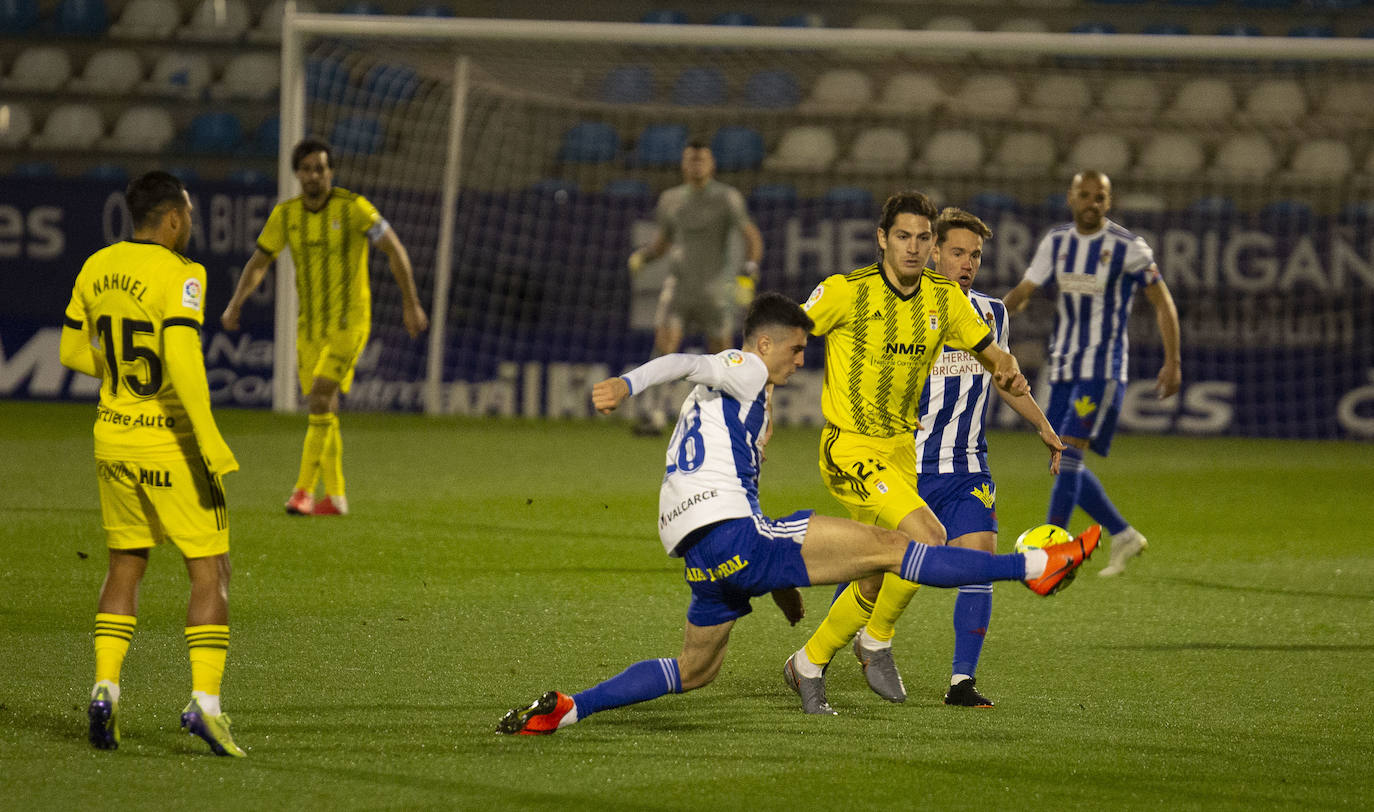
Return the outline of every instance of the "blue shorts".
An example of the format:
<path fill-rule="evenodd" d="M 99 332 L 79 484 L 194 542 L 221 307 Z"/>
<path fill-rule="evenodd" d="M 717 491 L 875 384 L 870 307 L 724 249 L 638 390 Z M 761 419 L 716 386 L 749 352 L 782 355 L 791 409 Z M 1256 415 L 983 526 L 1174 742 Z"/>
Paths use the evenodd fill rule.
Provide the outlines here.
<path fill-rule="evenodd" d="M 1049 403 L 1045 410 L 1047 418 L 1061 438 L 1069 437 L 1089 440 L 1090 449 L 1104 457 L 1108 454 L 1117 425 L 1120 411 L 1120 396 L 1124 386 L 1116 380 L 1098 380 L 1052 383 Z"/>
<path fill-rule="evenodd" d="M 776 520 L 759 515 L 725 521 L 715 526 L 685 553 L 684 577 L 693 594 L 687 613 L 687 620 L 696 626 L 711 626 L 734 620 L 751 612 L 750 599 L 782 588 L 810 586 L 810 580 L 800 551 L 813 512 L 806 509 Z"/>
<path fill-rule="evenodd" d="M 997 532 L 998 525 L 995 507 L 995 485 L 989 473 L 920 474 L 918 480 L 919 493 L 946 529 L 947 538 L 952 539 L 969 533 L 986 531 Z"/>

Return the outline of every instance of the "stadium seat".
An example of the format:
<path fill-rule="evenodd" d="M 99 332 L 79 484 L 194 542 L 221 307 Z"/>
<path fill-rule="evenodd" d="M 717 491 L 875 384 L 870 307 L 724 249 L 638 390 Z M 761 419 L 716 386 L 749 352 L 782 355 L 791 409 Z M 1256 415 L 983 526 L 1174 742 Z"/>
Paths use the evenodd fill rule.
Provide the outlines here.
<path fill-rule="evenodd" d="M 1144 26 L 1141 31 L 1142 34 L 1156 36 L 1187 36 L 1190 32 L 1188 26 L 1184 24 L 1176 22 L 1156 22 Z"/>
<path fill-rule="evenodd" d="M 1164 132 L 1153 135 L 1142 148 L 1137 169 L 1145 177 L 1163 179 L 1184 179 L 1199 174 L 1205 165 L 1205 156 L 1201 144 L 1191 135 L 1178 132 Z"/>
<path fill-rule="evenodd" d="M 831 69 L 823 73 L 815 80 L 804 107 L 808 109 L 832 111 L 843 111 L 856 110 L 868 104 L 873 97 L 873 87 L 871 79 L 863 72 L 853 69 Z"/>
<path fill-rule="evenodd" d="M 130 0 L 122 9 L 119 19 L 110 28 L 109 33 L 111 37 L 118 38 L 160 40 L 169 38 L 181 22 L 181 11 L 175 0 Z"/>
<path fill-rule="evenodd" d="M 417 72 L 407 65 L 398 63 L 382 63 L 373 66 L 366 72 L 361 83 L 362 88 L 374 102 L 393 103 L 408 101 L 414 97 L 420 86 L 420 78 Z"/>
<path fill-rule="evenodd" d="M 252 154 L 277 156 L 280 146 L 280 115 L 272 115 L 262 121 L 255 130 L 251 142 L 247 147 Z"/>
<path fill-rule="evenodd" d="M 1113 198 L 1113 209 L 1126 213 L 1159 213 L 1168 210 L 1167 203 L 1163 197 L 1155 193 L 1140 191 L 1129 191 Z"/>
<path fill-rule="evenodd" d="M 212 99 L 244 99 L 262 101 L 274 99 L 278 95 L 281 68 L 279 56 L 274 53 L 248 52 L 233 57 L 226 66 L 221 80 L 211 90 Z"/>
<path fill-rule="evenodd" d="M 338 149 L 341 154 L 368 155 L 380 153 L 385 145 L 385 132 L 381 120 L 374 116 L 363 114 L 357 114 L 342 118 L 336 122 L 330 133 L 329 141 Z"/>
<path fill-rule="evenodd" d="M 124 110 L 114 124 L 111 135 L 100 143 L 103 149 L 120 152 L 133 152 L 156 153 L 163 151 L 175 136 L 175 128 L 171 115 L 164 108 L 147 105 L 139 105 Z"/>
<path fill-rule="evenodd" d="M 1117 77 L 1109 81 L 1099 96 L 1098 107 L 1105 112 L 1135 116 L 1151 116 L 1159 110 L 1161 103 L 1160 89 L 1153 80 L 1145 76 Z"/>
<path fill-rule="evenodd" d="M 580 163 L 600 163 L 612 160 L 618 155 L 620 146 L 620 137 L 614 126 L 603 122 L 580 122 L 565 133 L 558 155 L 558 160 L 565 162 Z"/>
<path fill-rule="evenodd" d="M 773 154 L 765 159 L 764 166 L 771 171 L 790 172 L 820 172 L 829 169 L 838 155 L 838 147 L 835 135 L 829 127 L 817 125 L 804 125 L 790 128 L 783 133 Z"/>
<path fill-rule="evenodd" d="M 89 180 L 121 186 L 126 185 L 130 179 L 129 170 L 123 164 L 101 163 L 92 166 L 82 173 L 82 177 Z"/>
<path fill-rule="evenodd" d="M 1258 26 L 1247 23 L 1228 23 L 1222 25 L 1217 29 L 1216 34 L 1222 36 L 1255 37 L 1263 36 L 1263 31 Z"/>
<path fill-rule="evenodd" d="M 8 173 L 9 177 L 24 178 L 53 178 L 58 176 L 58 170 L 56 164 L 48 161 L 25 161 L 12 166 Z"/>
<path fill-rule="evenodd" d="M 762 165 L 765 155 L 765 147 L 762 135 L 756 130 L 749 127 L 732 125 L 720 128 L 711 139 L 710 145 L 718 168 L 724 171 L 735 171 L 756 169 Z"/>
<path fill-rule="evenodd" d="M 975 132 L 960 129 L 938 130 L 925 142 L 920 156 L 913 169 L 919 172 L 934 174 L 968 174 L 978 172 L 984 162 L 985 150 L 982 141 Z"/>
<path fill-rule="evenodd" d="M 1276 158 L 1273 147 L 1265 137 L 1255 132 L 1233 135 L 1219 146 L 1213 161 L 1212 172 L 1216 177 L 1224 179 L 1253 179 L 1265 177 L 1275 170 Z"/>
<path fill-rule="evenodd" d="M 232 153 L 242 140 L 243 132 L 242 123 L 235 114 L 225 111 L 210 111 L 196 115 L 191 121 L 185 133 L 185 146 L 187 151 L 195 153 L 224 154 Z M 340 145 L 337 139 L 331 139 L 336 147 Z"/>
<path fill-rule="evenodd" d="M 710 20 L 710 24 L 722 26 L 758 26 L 758 20 L 752 13 L 735 11 L 737 12 L 724 12 L 716 15 Z"/>
<path fill-rule="evenodd" d="M 677 166 L 681 163 L 683 152 L 688 142 L 688 127 L 680 124 L 650 124 L 645 127 L 637 140 L 631 161 L 636 165 L 647 167 L 660 167 Z"/>
<path fill-rule="evenodd" d="M 912 71 L 907 71 L 892 75 L 885 84 L 876 106 L 888 110 L 905 111 L 918 116 L 925 116 L 944 103 L 946 99 L 945 91 L 936 78 L 930 74 Z"/>
<path fill-rule="evenodd" d="M 1349 149 L 1344 140 L 1333 138 L 1318 138 L 1299 142 L 1289 165 L 1292 180 L 1307 183 L 1338 184 L 1346 179 L 1354 168 L 1354 162 Z"/>
<path fill-rule="evenodd" d="M 910 140 L 904 130 L 893 127 L 875 127 L 860 132 L 850 146 L 848 156 L 840 165 L 840 171 L 870 173 L 904 173 L 911 154 Z"/>
<path fill-rule="evenodd" d="M 959 15 L 941 15 L 933 18 L 920 26 L 921 30 L 936 31 L 970 32 L 978 30 L 977 26 L 969 18 Z"/>
<path fill-rule="evenodd" d="M 179 30 L 179 37 L 188 40 L 225 42 L 239 40 L 247 31 L 250 24 L 249 12 L 244 0 L 202 0 L 201 4 L 196 8 L 186 25 Z"/>
<path fill-rule="evenodd" d="M 255 169 L 247 168 L 239 168 L 230 172 L 225 179 L 228 183 L 246 187 L 268 187 L 274 184 L 272 180 L 267 174 Z"/>
<path fill-rule="evenodd" d="M 1225 79 L 1212 77 L 1200 77 L 1188 80 L 1181 86 L 1168 111 L 1168 115 L 1176 119 L 1195 123 L 1212 122 L 1222 122 L 1231 118 L 1237 108 L 1235 94 L 1230 84 Z"/>
<path fill-rule="evenodd" d="M 0 89 L 49 93 L 56 91 L 66 84 L 72 73 L 71 61 L 65 49 L 52 46 L 32 46 L 24 49 L 16 56 L 7 77 L 0 81 Z"/>
<path fill-rule="evenodd" d="M 823 202 L 841 206 L 849 210 L 867 210 L 876 207 L 872 193 L 867 188 L 852 186 L 836 186 L 827 189 L 822 198 Z"/>
<path fill-rule="evenodd" d="M 782 18 L 778 23 L 778 27 L 797 28 L 822 28 L 826 27 L 826 21 L 823 15 L 816 13 L 803 13 L 801 14 L 795 14 Z"/>
<path fill-rule="evenodd" d="M 1070 29 L 1070 33 L 1077 34 L 1092 34 L 1109 35 L 1118 33 L 1117 28 L 1111 23 L 1104 21 L 1085 21 L 1074 25 Z"/>
<path fill-rule="evenodd" d="M 1049 75 L 1039 79 L 1032 85 L 1028 101 L 1032 109 L 1051 110 L 1061 114 L 1069 114 L 1087 109 L 1092 103 L 1091 92 L 1085 78 L 1075 75 Z"/>
<path fill-rule="evenodd" d="M 601 101 L 620 104 L 642 104 L 651 102 L 654 97 L 654 76 L 651 69 L 644 65 L 622 65 L 611 70 L 604 78 L 600 86 L 599 97 Z"/>
<path fill-rule="evenodd" d="M 725 104 L 727 97 L 727 87 L 725 78 L 721 71 L 713 67 L 696 66 L 684 69 L 676 78 L 672 91 L 672 103 L 682 106 L 713 106 Z"/>
<path fill-rule="evenodd" d="M 759 71 L 749 76 L 745 84 L 744 99 L 747 106 L 772 109 L 789 109 L 797 106 L 801 99 L 801 92 L 796 76 L 790 71 L 781 69 Z"/>
<path fill-rule="evenodd" d="M 686 13 L 678 10 L 665 10 L 652 10 L 645 13 L 640 19 L 640 23 L 651 24 L 686 24 L 690 22 Z"/>
<path fill-rule="evenodd" d="M 71 80 L 68 87 L 72 92 L 117 96 L 129 93 L 142 82 L 144 75 L 143 66 L 137 54 L 132 50 L 124 48 L 107 48 L 99 51 L 92 55 L 86 64 L 82 75 Z"/>
<path fill-rule="evenodd" d="M 173 51 L 163 55 L 155 65 L 149 78 L 140 88 L 144 93 L 194 100 L 204 97 L 212 78 L 212 68 L 208 57 L 203 53 L 195 52 Z"/>
<path fill-rule="evenodd" d="M 1114 132 L 1083 133 L 1070 147 L 1061 174 L 1068 175 L 1087 169 L 1095 169 L 1111 175 L 1124 172 L 1131 162 L 1131 153 L 1129 145 L 1124 137 Z"/>
<path fill-rule="evenodd" d="M 24 145 L 32 133 L 33 129 L 33 117 L 28 108 L 23 104 L 8 102 L 0 102 L 0 149 L 15 149 Z"/>
<path fill-rule="evenodd" d="M 794 185 L 787 183 L 769 183 L 754 186 L 749 195 L 749 202 L 752 207 L 756 207 L 779 203 L 795 203 L 799 198 L 798 191 Z"/>
<path fill-rule="evenodd" d="M 1030 175 L 1047 175 L 1054 171 L 1056 155 L 1054 139 L 1048 133 L 1029 131 L 1016 131 L 1008 134 L 1002 141 L 994 154 L 990 167 L 996 173 L 1019 176 Z"/>
<path fill-rule="evenodd" d="M 1301 87 L 1296 80 L 1285 78 L 1266 80 L 1254 87 L 1246 97 L 1243 113 L 1256 123 L 1273 124 L 1294 123 L 1305 116 L 1307 112 L 1307 100 Z"/>
<path fill-rule="evenodd" d="M 272 0 L 260 16 L 257 26 L 247 34 L 247 38 L 250 42 L 271 43 L 280 43 L 282 23 L 285 5 L 288 0 Z M 317 11 L 315 5 L 309 0 L 296 0 L 296 9 L 298 13 L 311 13 Z"/>
<path fill-rule="evenodd" d="M 425 3 L 415 7 L 409 12 L 409 16 L 435 18 L 452 18 L 456 16 L 456 13 L 452 7 L 443 3 Z"/>
<path fill-rule="evenodd" d="M 1374 90 L 1367 81 L 1360 80 L 1334 82 L 1325 91 L 1318 109 L 1320 114 L 1343 120 L 1353 116 L 1366 116 L 1374 106 Z"/>
<path fill-rule="evenodd" d="M 617 178 L 606 182 L 602 191 L 606 196 L 616 198 L 648 198 L 652 196 L 651 188 L 644 180 L 636 178 Z"/>
<path fill-rule="evenodd" d="M 52 22 L 55 32 L 60 35 L 97 37 L 105 35 L 109 26 L 109 17 L 104 0 L 59 0 Z"/>
<path fill-rule="evenodd" d="M 38 149 L 89 149 L 103 136 L 104 122 L 99 112 L 91 105 L 70 103 L 58 106 L 50 112 L 44 122 L 42 131 L 32 136 L 29 143 L 31 147 Z"/>
<path fill-rule="evenodd" d="M 349 67 L 343 61 L 329 56 L 307 59 L 305 82 L 307 95 L 310 99 L 339 101 L 348 97 L 351 78 Z"/>
<path fill-rule="evenodd" d="M 11 35 L 19 35 L 27 33 L 37 25 L 39 18 L 38 0 L 0 0 L 0 34 Z"/>
<path fill-rule="evenodd" d="M 958 101 L 961 110 L 969 116 L 998 118 L 1010 115 L 1016 111 L 1020 103 L 1020 94 L 1014 81 L 1008 76 L 998 73 L 983 73 L 969 76 L 950 98 Z"/>
<path fill-rule="evenodd" d="M 354 0 L 354 2 L 347 3 L 338 9 L 336 13 L 364 16 L 378 16 L 385 13 L 381 6 L 368 0 Z"/>

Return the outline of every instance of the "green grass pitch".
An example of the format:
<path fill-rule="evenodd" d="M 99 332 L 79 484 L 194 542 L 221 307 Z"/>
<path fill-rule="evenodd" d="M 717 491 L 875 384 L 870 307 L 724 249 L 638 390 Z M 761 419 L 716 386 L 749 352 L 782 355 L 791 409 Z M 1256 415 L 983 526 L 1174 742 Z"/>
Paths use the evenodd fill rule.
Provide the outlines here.
<path fill-rule="evenodd" d="M 281 508 L 295 474 L 305 418 L 235 410 L 218 416 L 243 470 L 226 478 L 232 531 L 231 649 L 223 696 L 247 760 L 218 759 L 176 726 L 190 687 L 182 631 L 188 583 L 174 549 L 155 551 L 142 594 L 138 630 L 123 672 L 122 747 L 112 754 L 86 745 L 84 711 L 92 673 L 91 626 L 105 560 L 91 452 L 91 406 L 0 402 L 0 809 L 217 808 L 674 809 L 1368 808 L 1374 795 L 1374 560 L 1369 527 L 1374 460 L 1370 445 L 1126 436 L 1094 468 L 1152 545 L 1121 579 L 1097 579 L 1105 551 L 1065 593 L 1042 600 L 1016 584 L 1000 584 L 978 684 L 998 705 L 992 710 L 949 709 L 940 703 L 950 662 L 952 592 L 923 588 L 900 624 L 897 655 L 911 698 L 891 706 L 870 693 L 847 650 L 836 659 L 827 681 L 839 718 L 806 718 L 778 672 L 821 618 L 831 590 L 807 589 L 808 618 L 792 629 L 765 597 L 736 628 L 722 675 L 707 689 L 601 714 L 551 737 L 500 737 L 492 731 L 502 712 L 551 688 L 578 691 L 640 659 L 676 655 L 687 597 L 679 565 L 663 556 L 654 527 L 664 441 L 633 438 L 622 422 L 519 422 L 344 414 L 343 431 L 352 515 L 341 519 L 288 517 Z M 1039 442 L 1026 431 L 991 437 L 1004 551 L 1021 529 L 1041 522 L 1050 484 Z M 764 508 L 775 516 L 808 506 L 838 514 L 816 471 L 816 429 L 780 429 L 770 447 L 761 485 Z"/>

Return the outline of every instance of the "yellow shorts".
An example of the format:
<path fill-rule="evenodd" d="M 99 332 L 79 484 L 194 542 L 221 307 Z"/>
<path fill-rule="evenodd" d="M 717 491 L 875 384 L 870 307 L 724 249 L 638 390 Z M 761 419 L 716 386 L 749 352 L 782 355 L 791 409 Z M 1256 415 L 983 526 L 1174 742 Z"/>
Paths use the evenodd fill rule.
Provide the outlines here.
<path fill-rule="evenodd" d="M 184 457 L 153 461 L 143 460 L 133 461 L 97 458 L 96 463 L 101 501 L 102 524 L 107 533 L 107 546 L 113 549 L 141 549 L 151 547 L 170 539 L 187 559 L 225 554 L 230 546 L 225 495 L 220 477 L 211 475 L 200 459 L 189 460 Z"/>
<path fill-rule="evenodd" d="M 303 340 L 298 337 L 297 347 L 298 359 L 298 373 L 302 391 L 308 393 L 311 389 L 315 378 L 324 378 L 338 382 L 341 393 L 348 393 L 353 378 L 355 366 L 366 344 L 370 330 L 363 328 L 336 331 L 316 340 Z"/>
<path fill-rule="evenodd" d="M 854 520 L 894 530 L 903 518 L 926 504 L 918 493 L 914 436 L 906 433 L 883 439 L 846 431 L 827 423 L 822 430 L 820 449 L 820 469 L 827 488 L 846 508 Z"/>

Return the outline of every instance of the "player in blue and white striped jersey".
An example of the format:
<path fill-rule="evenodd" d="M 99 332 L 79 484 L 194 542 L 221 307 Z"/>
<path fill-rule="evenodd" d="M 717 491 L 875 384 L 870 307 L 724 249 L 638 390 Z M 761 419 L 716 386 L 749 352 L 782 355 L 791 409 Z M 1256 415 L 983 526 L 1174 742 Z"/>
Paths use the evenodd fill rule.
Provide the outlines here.
<path fill-rule="evenodd" d="M 751 611 L 750 599 L 770 592 L 791 624 L 803 617 L 800 586 L 831 583 L 891 572 L 914 582 L 946 587 L 997 580 L 1022 580 L 1039 595 L 1053 593 L 1095 548 L 1100 529 L 1092 529 L 1074 541 L 1023 554 L 1003 555 L 918 543 L 895 531 L 802 510 L 776 521 L 763 515 L 758 502 L 758 470 L 768 432 L 768 400 L 775 385 L 783 385 L 802 364 L 811 319 L 792 301 L 778 294 L 764 294 L 754 301 L 746 318 L 744 348 L 704 356 L 680 354 L 664 355 L 620 377 L 604 380 L 593 387 L 593 406 L 607 414 L 631 395 L 653 386 L 685 379 L 697 384 L 683 405 L 669 447 L 660 497 L 659 534 L 668 555 L 684 558 L 684 578 L 692 594 L 680 656 L 638 661 L 618 675 L 574 695 L 549 690 L 527 707 L 511 709 L 498 723 L 497 732 L 508 734 L 548 734 L 597 712 L 703 687 L 718 674 L 734 622 Z M 834 714 L 825 698 L 823 680 L 798 678 L 790 658 L 783 673 L 809 712 Z M 1018 373 L 1011 386 L 1024 392 L 1029 387 Z"/>
<path fill-rule="evenodd" d="M 1105 457 L 1116 428 L 1128 372 L 1127 324 L 1135 294 L 1142 289 L 1153 307 L 1164 350 L 1164 362 L 1157 376 L 1156 393 L 1162 399 L 1176 394 L 1181 384 L 1179 325 L 1175 304 L 1145 241 L 1105 217 L 1111 206 L 1111 181 L 1104 173 L 1088 170 L 1074 176 L 1067 199 L 1075 222 L 1052 229 L 1041 241 L 1023 279 L 1005 298 L 1007 309 L 1014 314 L 1024 308 L 1034 291 L 1052 281 L 1056 287 L 1056 312 L 1050 339 L 1049 373 L 1052 390 L 1047 411 L 1051 421 L 1068 446 L 1052 491 L 1047 522 L 1066 528 L 1075 507 L 1081 507 L 1112 535 L 1110 563 L 1098 575 L 1109 576 L 1123 572 L 1127 561 L 1147 547 L 1145 538 L 1124 519 L 1095 475 L 1082 462 L 1086 448 Z"/>
<path fill-rule="evenodd" d="M 920 402 L 920 430 L 915 433 L 919 493 L 945 527 L 949 545 L 995 552 L 998 527 L 995 505 L 996 488 L 987 459 L 985 424 L 991 392 L 996 391 L 1008 405 L 1035 427 L 1051 455 L 1051 470 L 1057 472 L 1062 445 L 1051 424 L 1029 392 L 1014 397 L 993 385 L 992 376 L 970 353 L 946 346 L 933 366 Z M 940 212 L 934 227 L 936 243 L 932 255 L 935 271 L 958 283 L 1003 349 L 1008 349 L 1008 312 L 1001 300 L 972 290 L 983 256 L 983 243 L 993 235 L 987 225 L 973 214 L 953 207 Z M 953 616 L 955 639 L 950 685 L 944 700 L 949 706 L 990 707 L 994 704 L 975 689 L 975 675 L 992 612 L 992 583 L 960 586 Z"/>

